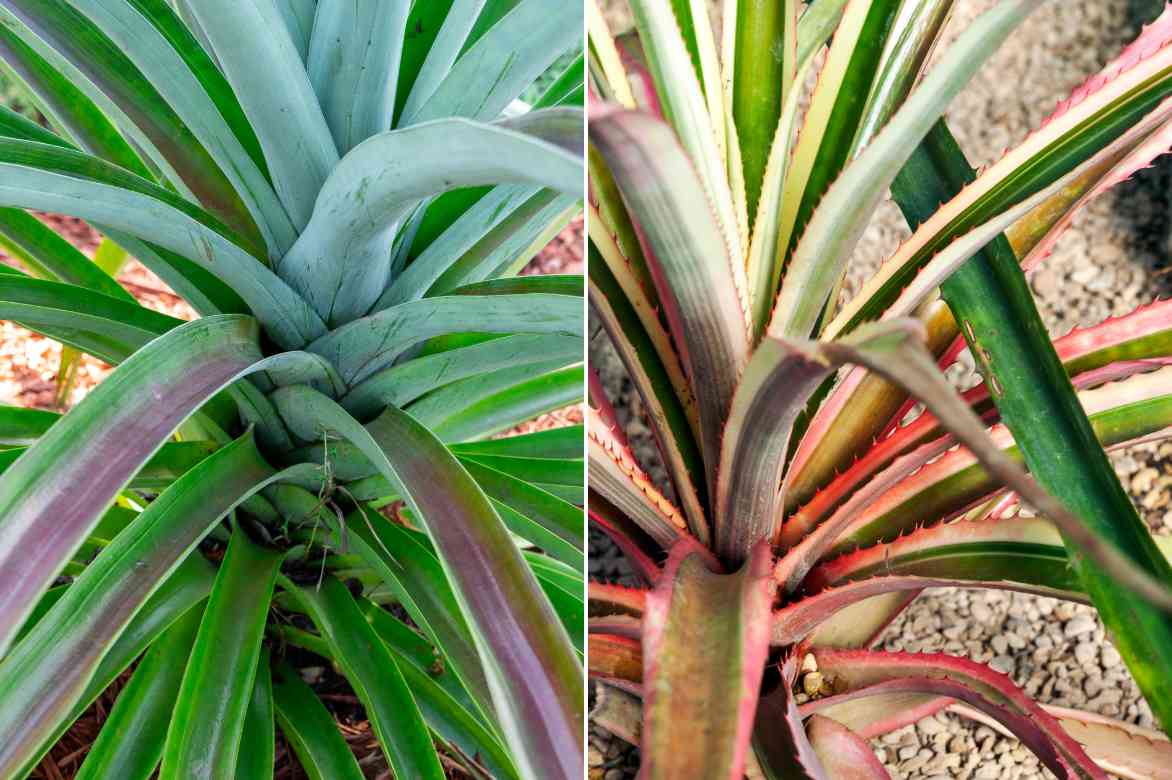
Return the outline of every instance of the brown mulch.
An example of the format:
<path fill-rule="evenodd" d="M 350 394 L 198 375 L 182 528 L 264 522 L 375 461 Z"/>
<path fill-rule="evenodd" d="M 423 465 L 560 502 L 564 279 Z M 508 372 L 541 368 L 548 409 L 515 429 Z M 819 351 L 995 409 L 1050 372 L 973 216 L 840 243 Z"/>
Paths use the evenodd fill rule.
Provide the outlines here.
<path fill-rule="evenodd" d="M 62 351 L 61 345 L 8 321 L 0 322 L 0 403 L 63 412 L 78 402 L 110 373 L 113 367 L 88 355 L 81 356 L 72 392 L 63 407 L 56 404 L 56 382 Z M 334 715 L 345 738 L 357 757 L 366 777 L 382 780 L 391 776 L 362 708 L 341 677 L 325 668 L 314 687 Z M 31 775 L 42 780 L 67 780 L 74 777 L 131 672 L 127 671 L 87 709 Z M 149 270 L 132 258 L 117 278 L 144 306 L 181 319 L 193 319 L 196 313 Z M 579 215 L 521 272 L 526 274 L 579 273 L 583 271 L 583 222 Z M 92 258 L 101 238 L 85 221 L 58 215 L 40 214 L 36 215 Z M 582 408 L 576 405 L 555 411 L 510 431 L 507 435 L 582 423 Z M 306 776 L 278 731 L 274 780 L 304 780 Z M 441 756 L 450 778 L 467 776 L 449 756 Z M 0 262 L 18 267 L 10 258 L 0 252 Z"/>

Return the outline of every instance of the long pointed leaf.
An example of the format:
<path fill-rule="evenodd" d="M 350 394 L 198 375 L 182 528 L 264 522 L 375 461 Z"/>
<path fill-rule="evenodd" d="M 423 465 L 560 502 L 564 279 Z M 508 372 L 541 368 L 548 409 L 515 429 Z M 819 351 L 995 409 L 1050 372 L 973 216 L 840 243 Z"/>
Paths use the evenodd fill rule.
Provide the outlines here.
<path fill-rule="evenodd" d="M 252 694 L 271 597 L 283 554 L 254 543 L 241 527 L 235 528 L 202 621 L 182 683 L 167 738 L 159 774 L 161 780 L 235 777 L 245 720 Z"/>
<path fill-rule="evenodd" d="M 0 650 L 4 649 L 37 598 L 56 576 L 58 567 L 72 556 L 107 504 L 188 414 L 260 358 L 255 321 L 240 317 L 207 318 L 177 328 L 134 355 L 0 476 L 0 567 L 7 583 L 0 592 Z M 74 446 L 83 438 L 87 447 Z"/>
<path fill-rule="evenodd" d="M 334 577 L 328 577 L 317 587 L 304 587 L 296 590 L 296 596 L 308 609 L 310 615 L 327 640 L 337 661 L 365 708 L 379 742 L 397 776 L 442 779 L 444 775 L 418 706 L 395 660 L 381 642 L 344 585 Z"/>
<path fill-rule="evenodd" d="M 358 446 L 376 465 L 425 524 L 473 632 L 506 739 L 514 749 L 522 774 L 529 777 L 576 778 L 582 771 L 583 755 L 581 714 L 584 697 L 581 671 L 570 642 L 543 593 L 486 497 L 450 452 L 428 431 L 392 406 L 365 429 L 325 397 L 285 389 L 280 404 L 313 405 L 320 426 L 332 429 Z M 528 648 L 522 656 L 516 648 Z"/>

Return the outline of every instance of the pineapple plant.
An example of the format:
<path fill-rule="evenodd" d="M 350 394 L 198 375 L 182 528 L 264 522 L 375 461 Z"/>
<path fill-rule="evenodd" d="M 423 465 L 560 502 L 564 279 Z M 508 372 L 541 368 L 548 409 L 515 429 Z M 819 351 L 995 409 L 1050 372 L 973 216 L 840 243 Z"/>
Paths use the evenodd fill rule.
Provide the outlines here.
<path fill-rule="evenodd" d="M 1168 436 L 1168 302 L 1050 340 L 1024 276 L 1043 262 L 1081 207 L 1172 149 L 1172 9 L 1076 91 L 1030 136 L 977 174 L 942 118 L 951 99 L 1041 1 L 1003 0 L 979 17 L 927 66 L 954 4 L 949 0 L 722 1 L 719 46 L 704 2 L 629 0 L 635 31 L 614 37 L 593 0 L 589 6 L 589 301 L 639 396 L 667 480 L 659 485 L 636 458 L 601 382 L 591 377 L 587 423 L 590 521 L 620 547 L 644 586 L 589 585 L 588 672 L 599 686 L 594 721 L 641 747 L 641 777 L 888 777 L 866 741 L 949 707 L 976 714 L 1019 738 L 1056 777 L 1167 777 L 1172 745 L 1162 734 L 1089 714 L 1041 706 L 1000 673 L 963 657 L 885 652 L 872 647 L 882 630 L 925 588 L 953 586 L 1039 593 L 1094 605 L 1160 724 L 1172 726 L 1169 547 L 1153 538 L 1120 484 L 1103 449 Z M 874 211 L 889 192 L 912 234 L 847 301 L 840 293 L 853 252 Z M 961 395 L 942 374 L 967 348 L 984 381 Z"/>
<path fill-rule="evenodd" d="M 323 702 L 304 679 L 304 667 L 332 667 L 348 682 L 395 777 L 579 778 L 583 762 L 583 474 L 581 426 L 496 437 L 539 414 L 577 402 L 583 396 L 583 282 L 580 275 L 520 276 L 518 270 L 580 210 L 584 176 L 582 8 L 569 0 L 8 0 L 0 4 L 0 61 L 47 121 L 47 127 L 0 108 L 0 235 L 19 267 L 0 272 L 0 316 L 117 366 L 107 379 L 64 415 L 5 406 L 0 413 L 0 778 L 28 777 L 74 720 L 113 682 L 130 674 L 77 776 L 87 778 L 269 778 L 278 730 L 310 778 L 362 778 L 363 772 Z M 77 216 L 152 270 L 200 315 L 188 323 L 142 307 L 108 272 L 56 235 L 29 210 Z"/>

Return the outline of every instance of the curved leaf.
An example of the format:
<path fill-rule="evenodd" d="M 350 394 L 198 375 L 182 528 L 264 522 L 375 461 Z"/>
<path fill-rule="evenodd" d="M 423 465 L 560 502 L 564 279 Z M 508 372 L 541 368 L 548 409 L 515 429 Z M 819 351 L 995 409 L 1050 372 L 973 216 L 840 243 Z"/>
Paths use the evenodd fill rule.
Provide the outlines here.
<path fill-rule="evenodd" d="M 656 588 L 648 594 L 643 622 L 643 680 L 645 700 L 641 772 L 650 780 L 691 775 L 739 780 L 743 774 L 769 642 L 766 625 L 775 587 L 771 574 L 771 556 L 767 543 L 758 544 L 743 568 L 734 575 L 715 575 L 701 556 L 694 555 L 695 545 L 686 542 L 675 546 Z"/>
<path fill-rule="evenodd" d="M 315 197 L 339 160 L 338 151 L 300 56 L 290 35 L 273 35 L 270 31 L 286 29 L 283 15 L 272 0 L 200 0 L 189 7 L 208 41 L 214 55 L 257 134 L 277 193 L 296 230 L 303 230 L 313 214 Z"/>
<path fill-rule="evenodd" d="M 466 332 L 554 334 L 581 338 L 583 330 L 582 301 L 576 296 L 540 294 L 449 296 L 423 299 L 398 305 L 356 321 L 335 330 L 312 343 L 308 349 L 321 355 L 337 368 L 342 377 L 351 387 L 390 365 L 407 349 L 435 336 Z"/>
<path fill-rule="evenodd" d="M 391 248 L 396 230 L 424 199 L 458 187 L 507 183 L 536 183 L 571 195 L 582 192 L 581 158 L 536 137 L 463 119 L 445 119 L 375 135 L 352 149 L 334 169 L 322 187 L 310 222 L 280 265 L 281 274 L 332 324 L 346 323 L 368 312 L 390 281 Z M 436 136 L 445 138 L 442 147 L 435 144 Z"/>
<path fill-rule="evenodd" d="M 327 577 L 316 587 L 302 587 L 291 591 L 307 609 L 310 616 L 328 642 L 333 656 L 363 704 L 379 742 L 397 776 L 441 780 L 444 774 L 415 699 L 395 660 L 379 639 L 345 586 L 334 577 Z"/>
<path fill-rule="evenodd" d="M 277 340 L 296 349 L 325 330 L 316 316 L 298 296 L 232 238 L 231 233 L 208 214 L 168 191 L 102 161 L 77 152 L 23 141 L 0 140 L 0 170 L 3 174 L 0 204 L 68 214 L 150 241 L 216 273 L 244 299 Z"/>
<path fill-rule="evenodd" d="M 47 614 L 4 660 L 0 673 L 4 680 L 4 707 L 0 709 L 0 734 L 6 735 L 0 753 L 0 767 L 8 774 L 32 758 L 39 745 L 65 721 L 84 694 L 99 665 L 143 605 L 225 513 L 263 486 L 275 473 L 261 458 L 249 436 L 216 452 L 166 491 L 104 549 Z"/>
<path fill-rule="evenodd" d="M 0 476 L 0 566 L 5 584 L 0 590 L 0 652 L 5 649 L 34 602 L 55 577 L 59 566 L 72 556 L 111 499 L 190 413 L 260 358 L 255 320 L 229 315 L 184 324 L 138 351 Z M 88 442 L 85 448 L 75 446 L 80 439 Z"/>
<path fill-rule="evenodd" d="M 397 408 L 390 407 L 365 429 L 335 404 L 319 395 L 284 388 L 275 394 L 279 407 L 293 403 L 312 407 L 322 429 L 335 431 L 352 442 L 375 463 L 427 528 L 465 617 L 469 620 L 505 738 L 513 748 L 523 777 L 577 778 L 583 765 L 582 714 L 584 695 L 581 671 L 568 637 L 505 528 L 478 486 L 437 438 Z"/>

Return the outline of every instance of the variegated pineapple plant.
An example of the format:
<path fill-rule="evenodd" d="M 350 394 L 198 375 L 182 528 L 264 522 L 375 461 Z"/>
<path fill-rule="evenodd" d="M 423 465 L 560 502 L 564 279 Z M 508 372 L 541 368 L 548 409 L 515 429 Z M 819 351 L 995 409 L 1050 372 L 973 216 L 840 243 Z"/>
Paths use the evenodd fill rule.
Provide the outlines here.
<path fill-rule="evenodd" d="M 1034 133 L 977 176 L 941 118 L 950 100 L 1040 1 L 1001 0 L 928 61 L 953 6 L 951 0 L 724 1 L 719 47 L 702 1 L 630 0 L 636 32 L 613 38 L 596 4 L 589 5 L 589 299 L 637 390 L 671 486 L 660 489 L 636 461 L 600 382 L 590 384 L 589 428 L 590 519 L 621 547 L 647 589 L 590 584 L 588 667 L 600 686 L 595 722 L 641 745 L 642 778 L 886 778 L 866 740 L 946 707 L 966 707 L 1020 738 L 1057 777 L 1172 777 L 1172 742 L 1133 725 L 1038 705 L 1002 675 L 964 658 L 872 650 L 882 629 L 924 588 L 950 586 L 1013 589 L 1095 604 L 1159 722 L 1172 727 L 1172 616 L 1168 612 L 1172 569 L 1118 481 L 1103 449 L 1168 436 L 1172 422 L 1172 305 L 1164 301 L 1050 342 L 1023 274 L 1045 258 L 1082 205 L 1172 148 L 1172 10 L 1076 92 Z M 844 270 L 874 210 L 889 191 L 913 235 L 843 304 Z M 940 371 L 969 348 L 985 381 L 961 396 Z"/>
<path fill-rule="evenodd" d="M 579 55 L 530 106 L 517 97 L 580 45 L 581 7 L 571 0 L 3 0 L 0 4 L 0 53 L 7 73 L 31 93 L 52 129 L 0 110 L 0 235 L 26 273 L 6 267 L 0 279 L 0 315 L 118 366 L 109 378 L 64 416 L 8 407 L 0 411 L 0 778 L 25 778 L 96 696 L 137 661 L 78 778 L 272 778 L 277 728 L 310 778 L 361 778 L 364 773 L 300 668 L 332 664 L 349 682 L 396 777 L 577 778 L 583 766 L 582 432 L 571 427 L 495 440 L 492 435 L 582 398 L 583 283 L 578 276 L 517 276 L 519 270 L 581 207 L 583 172 L 583 59 Z M 159 275 L 201 315 L 186 323 L 141 307 L 117 282 L 24 209 L 83 218 Z"/>

